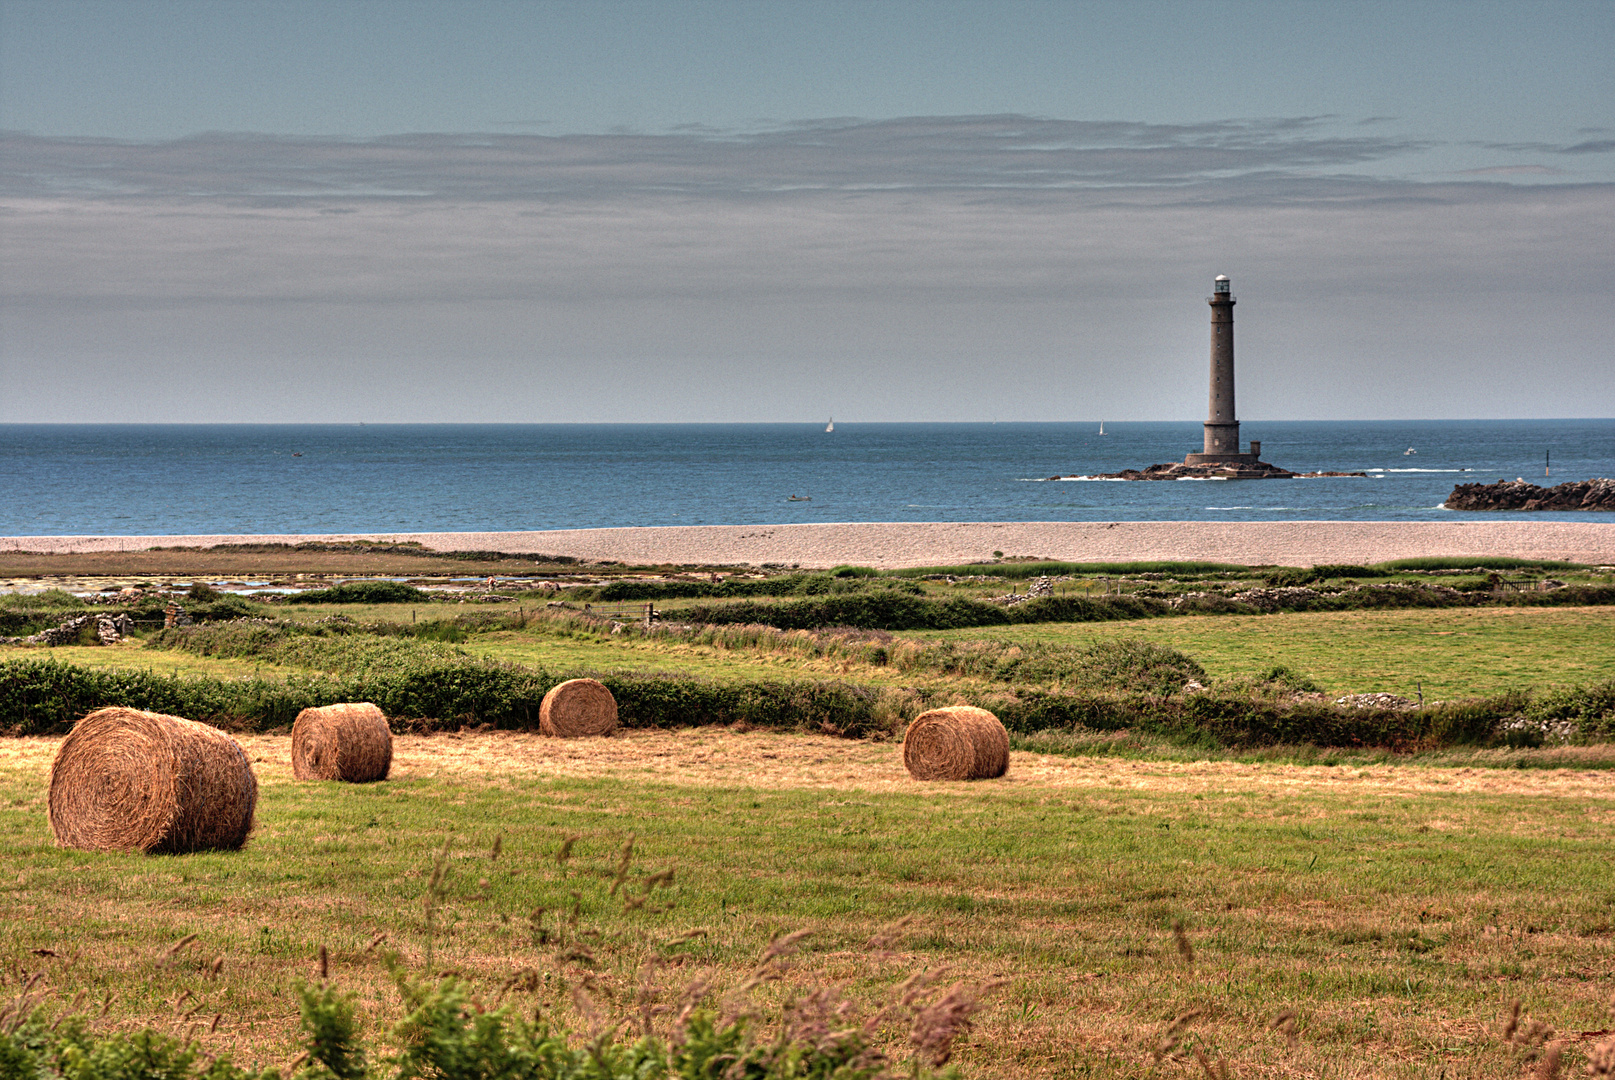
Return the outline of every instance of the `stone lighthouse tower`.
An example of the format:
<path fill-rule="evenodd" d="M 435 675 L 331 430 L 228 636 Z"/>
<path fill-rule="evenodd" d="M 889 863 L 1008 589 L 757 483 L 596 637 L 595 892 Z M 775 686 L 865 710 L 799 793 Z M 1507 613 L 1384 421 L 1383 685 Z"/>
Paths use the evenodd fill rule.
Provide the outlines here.
<path fill-rule="evenodd" d="M 1231 292 L 1231 281 L 1225 274 L 1215 278 L 1213 295 L 1207 299 L 1211 309 L 1210 374 L 1208 418 L 1204 425 L 1203 452 L 1187 454 L 1185 465 L 1229 464 L 1254 464 L 1259 460 L 1260 442 L 1252 442 L 1249 453 L 1240 453 L 1239 426 L 1235 409 L 1233 309 L 1236 301 Z"/>

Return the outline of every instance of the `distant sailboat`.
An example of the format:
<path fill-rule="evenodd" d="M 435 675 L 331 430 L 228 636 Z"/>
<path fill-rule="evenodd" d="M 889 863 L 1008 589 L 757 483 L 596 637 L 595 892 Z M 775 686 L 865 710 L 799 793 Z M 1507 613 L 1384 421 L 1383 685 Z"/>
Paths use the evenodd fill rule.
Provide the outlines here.
<path fill-rule="evenodd" d="M 1101 421 L 1098 434 L 1102 436 L 1106 434 L 1104 428 L 1104 423 L 1105 422 Z"/>
<path fill-rule="evenodd" d="M 834 431 L 833 417 L 831 417 L 825 429 L 826 433 L 830 433 Z"/>
<path fill-rule="evenodd" d="M 1409 456 L 1416 455 L 1417 452 L 1415 448 L 1410 447 L 1404 452 L 1404 456 Z"/>

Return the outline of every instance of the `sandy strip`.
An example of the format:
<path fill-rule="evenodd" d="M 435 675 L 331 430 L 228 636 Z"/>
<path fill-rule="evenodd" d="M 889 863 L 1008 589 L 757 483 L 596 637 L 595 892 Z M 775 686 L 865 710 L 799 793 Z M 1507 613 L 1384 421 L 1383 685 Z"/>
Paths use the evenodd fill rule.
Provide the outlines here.
<path fill-rule="evenodd" d="M 631 729 L 608 739 L 559 740 L 528 732 L 453 733 L 394 737 L 393 781 L 463 778 L 498 782 L 516 776 L 616 777 L 623 780 L 693 787 L 755 787 L 964 796 L 992 791 L 1047 791 L 1093 789 L 1198 793 L 1260 792 L 1278 794 L 1333 790 L 1405 795 L 1445 793 L 1504 796 L 1528 795 L 1597 800 L 1600 813 L 1615 813 L 1615 772 L 1573 769 L 1446 768 L 1396 765 L 1352 766 L 1252 764 L 1224 761 L 1173 762 L 1046 755 L 1016 751 L 1004 779 L 967 783 L 921 782 L 909 778 L 901 762 L 901 743 L 841 739 L 818 735 L 702 727 L 671 731 Z M 292 783 L 289 736 L 237 735 L 262 783 Z M 44 782 L 61 739 L 52 736 L 0 740 L 0 769 L 18 769 Z"/>
<path fill-rule="evenodd" d="M 849 563 L 886 569 L 990 560 L 995 552 L 1070 561 L 1206 560 L 1251 565 L 1311 566 L 1320 563 L 1370 563 L 1421 556 L 1504 556 L 1615 565 L 1615 521 L 1507 521 L 1431 522 L 1161 522 L 875 523 L 652 527 L 480 533 L 445 533 L 0 537 L 0 550 L 55 553 L 129 551 L 153 547 L 204 547 L 233 543 L 296 543 L 306 541 L 414 542 L 441 551 L 494 551 L 568 556 L 591 561 L 612 560 L 634 564 L 774 565 L 820 568 Z"/>

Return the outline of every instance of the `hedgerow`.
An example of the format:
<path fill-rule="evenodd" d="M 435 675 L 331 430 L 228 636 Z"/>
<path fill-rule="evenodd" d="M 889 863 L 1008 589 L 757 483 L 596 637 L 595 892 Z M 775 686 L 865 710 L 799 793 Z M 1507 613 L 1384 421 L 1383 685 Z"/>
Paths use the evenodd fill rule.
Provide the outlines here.
<path fill-rule="evenodd" d="M 852 737 L 895 736 L 922 710 L 962 699 L 994 711 L 1011 731 L 1028 734 L 1051 729 L 1138 730 L 1188 744 L 1242 747 L 1288 743 L 1409 748 L 1491 743 L 1504 720 L 1523 718 L 1542 725 L 1567 720 L 1583 740 L 1615 736 L 1615 681 L 1534 695 L 1519 692 L 1416 709 L 1343 707 L 1245 686 L 1183 694 L 1125 693 L 1019 687 L 964 693 L 917 688 L 876 687 L 835 680 L 728 683 L 664 673 L 556 672 L 471 659 L 393 671 L 228 680 L 155 675 L 149 672 L 89 669 L 48 659 L 0 662 L 0 732 L 16 735 L 61 733 L 93 709 L 117 704 L 189 717 L 234 730 L 267 731 L 286 728 L 302 708 L 346 701 L 372 701 L 402 730 L 477 727 L 529 730 L 536 727 L 541 696 L 564 678 L 597 676 L 617 697 L 620 724 L 630 728 L 676 728 L 712 724 L 831 733 Z"/>
<path fill-rule="evenodd" d="M 676 581 L 622 580 L 595 587 L 582 587 L 569 591 L 569 596 L 579 600 L 596 600 L 604 602 L 673 599 L 726 599 L 765 596 L 775 597 L 857 593 L 875 590 L 897 591 L 913 595 L 921 594 L 922 588 L 917 581 L 889 578 L 872 580 L 869 575 L 844 572 L 854 568 L 845 568 L 839 572 L 783 574 L 759 579 L 747 578 L 725 578 L 717 582 L 696 580 Z"/>
<path fill-rule="evenodd" d="M 1042 597 L 1010 607 L 965 597 L 933 598 L 883 591 L 776 602 L 747 601 L 691 606 L 678 614 L 690 622 L 716 624 L 759 623 L 783 629 L 809 629 L 838 626 L 895 631 L 960 629 L 1047 622 L 1080 622 L 1146 618 L 1176 613 L 1162 600 L 1129 596 L 1095 598 L 1066 595 Z"/>

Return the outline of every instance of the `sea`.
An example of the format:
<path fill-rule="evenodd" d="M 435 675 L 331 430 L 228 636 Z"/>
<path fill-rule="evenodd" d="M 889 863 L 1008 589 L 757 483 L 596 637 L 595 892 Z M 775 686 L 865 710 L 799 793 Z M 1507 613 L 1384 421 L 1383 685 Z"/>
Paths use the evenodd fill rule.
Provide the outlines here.
<path fill-rule="evenodd" d="M 469 532 L 678 525 L 936 521 L 1113 521 L 1460 520 L 1498 517 L 1442 509 L 1455 484 L 1521 478 L 1545 484 L 1615 475 L 1615 419 L 1242 422 L 1242 438 L 1261 440 L 1263 459 L 1294 471 L 1363 471 L 1366 477 L 1271 480 L 1107 481 L 1084 477 L 1181 459 L 1202 441 L 1199 422 L 1126 422 L 1084 423 L 834 423 L 709 424 L 415 425 L 0 425 L 0 536 Z M 1531 520 L 1590 520 L 1584 513 L 1545 513 Z"/>

